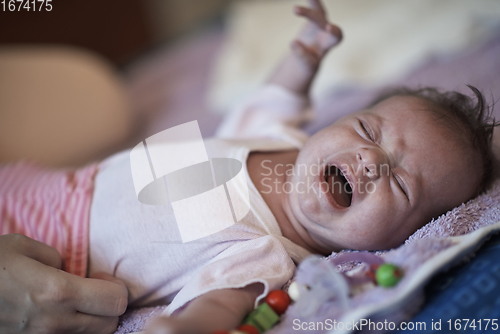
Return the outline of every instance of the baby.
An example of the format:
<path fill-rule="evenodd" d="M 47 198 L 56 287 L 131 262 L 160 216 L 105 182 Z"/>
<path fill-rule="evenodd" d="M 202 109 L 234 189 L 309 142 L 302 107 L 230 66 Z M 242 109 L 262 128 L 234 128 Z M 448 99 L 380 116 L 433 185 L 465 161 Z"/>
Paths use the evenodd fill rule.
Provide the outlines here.
<path fill-rule="evenodd" d="M 77 200 L 84 192 L 72 194 L 76 197 L 65 202 L 70 208 L 90 206 L 90 217 L 86 218 L 85 209 L 72 209 L 79 227 L 70 229 L 75 238 L 84 234 L 89 223 L 88 275 L 105 272 L 122 279 L 129 289 L 129 305 L 138 306 L 169 303 L 168 317 L 160 317 L 148 328 L 147 333 L 210 333 L 216 330 L 236 328 L 248 312 L 272 289 L 279 289 L 292 277 L 297 263 L 312 253 L 326 254 L 343 249 L 373 250 L 394 248 L 429 220 L 466 201 L 483 191 L 491 174 L 492 157 L 491 142 L 493 127 L 479 91 L 473 87 L 478 103 L 459 93 L 440 93 L 434 89 L 401 90 L 390 93 L 366 109 L 347 116 L 309 138 L 297 126 L 307 119 L 308 91 L 323 56 L 343 38 L 340 29 L 327 21 L 326 14 L 319 0 L 310 0 L 310 7 L 296 7 L 295 13 L 308 19 L 308 23 L 292 46 L 292 50 L 269 80 L 268 84 L 227 118 L 215 138 L 205 142 L 209 157 L 227 157 L 242 161 L 249 189 L 250 211 L 241 221 L 221 231 L 194 241 L 182 243 L 171 207 L 143 205 L 137 200 L 130 171 L 130 152 L 119 153 L 99 164 L 73 174 L 75 187 L 94 187 L 91 199 Z M 86 258 L 67 262 L 66 269 L 77 268 L 85 273 Z M 85 236 L 66 253 L 82 250 L 75 257 L 85 255 Z M 43 242 L 55 245 L 57 237 L 49 236 Z"/>

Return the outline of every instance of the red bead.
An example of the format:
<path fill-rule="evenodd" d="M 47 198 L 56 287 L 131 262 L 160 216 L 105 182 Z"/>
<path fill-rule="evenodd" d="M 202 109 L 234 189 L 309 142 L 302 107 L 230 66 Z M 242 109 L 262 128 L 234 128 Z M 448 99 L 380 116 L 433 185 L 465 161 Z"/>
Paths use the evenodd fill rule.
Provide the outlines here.
<path fill-rule="evenodd" d="M 248 334 L 260 334 L 259 330 L 253 326 L 248 324 L 245 324 L 238 327 L 238 330 L 244 332 Z"/>
<path fill-rule="evenodd" d="M 289 295 L 285 292 L 281 290 L 274 290 L 269 293 L 266 298 L 266 303 L 279 315 L 284 314 L 290 304 L 291 301 Z"/>
<path fill-rule="evenodd" d="M 372 280 L 374 282 L 376 282 L 376 276 L 375 274 L 380 265 L 378 264 L 371 264 L 368 271 L 366 272 L 366 276 Z"/>

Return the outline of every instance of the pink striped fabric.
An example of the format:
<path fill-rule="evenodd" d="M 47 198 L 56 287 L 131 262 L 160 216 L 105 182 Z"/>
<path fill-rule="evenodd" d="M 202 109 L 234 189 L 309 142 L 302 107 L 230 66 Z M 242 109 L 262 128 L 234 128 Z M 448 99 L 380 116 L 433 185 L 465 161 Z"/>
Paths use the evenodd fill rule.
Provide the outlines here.
<path fill-rule="evenodd" d="M 73 274 L 85 277 L 87 268 L 89 215 L 93 189 L 93 181 L 98 168 L 97 163 L 78 170 L 49 170 L 30 163 L 21 162 L 15 164 L 0 166 L 0 234 L 19 233 L 49 245 L 57 249 L 61 255 L 64 270 Z"/>

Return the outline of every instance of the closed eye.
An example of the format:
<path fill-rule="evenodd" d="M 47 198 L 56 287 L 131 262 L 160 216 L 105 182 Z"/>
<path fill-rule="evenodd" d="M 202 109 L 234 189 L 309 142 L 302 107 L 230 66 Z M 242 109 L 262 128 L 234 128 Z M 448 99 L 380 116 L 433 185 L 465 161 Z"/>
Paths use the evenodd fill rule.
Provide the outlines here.
<path fill-rule="evenodd" d="M 359 122 L 360 126 L 365 135 L 366 135 L 368 139 L 374 142 L 375 140 L 373 135 L 369 128 L 366 126 L 365 126 L 364 122 L 360 121 Z"/>
<path fill-rule="evenodd" d="M 398 185 L 398 186 L 405 196 L 406 196 L 408 200 L 409 202 L 409 197 L 408 192 L 406 188 L 406 186 L 402 180 L 398 175 L 393 173 L 393 176 Z"/>

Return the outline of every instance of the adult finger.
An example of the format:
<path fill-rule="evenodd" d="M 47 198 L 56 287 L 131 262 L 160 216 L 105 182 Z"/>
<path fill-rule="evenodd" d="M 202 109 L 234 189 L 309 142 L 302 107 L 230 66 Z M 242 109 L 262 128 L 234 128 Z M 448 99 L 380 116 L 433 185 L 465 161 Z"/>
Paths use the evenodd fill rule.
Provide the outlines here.
<path fill-rule="evenodd" d="M 108 281 L 124 286 L 122 287 L 126 287 L 125 283 L 121 280 L 107 273 L 103 272 L 98 272 L 91 275 L 90 278 L 99 279 Z"/>
<path fill-rule="evenodd" d="M 43 243 L 20 234 L 11 234 L 9 240 L 20 253 L 26 256 L 44 264 L 61 270 L 62 264 L 61 256 L 58 251 L 54 248 Z"/>
<path fill-rule="evenodd" d="M 77 313 L 75 319 L 75 324 L 79 324 L 79 326 L 82 330 L 81 333 L 87 334 L 109 334 L 114 333 L 116 329 L 118 324 L 119 318 L 118 316 L 110 317 L 91 315 L 83 313 Z"/>
<path fill-rule="evenodd" d="M 109 334 L 115 331 L 120 317 L 110 317 L 91 315 L 78 312 L 74 312 L 70 314 L 61 314 L 50 321 L 42 321 L 33 325 L 33 327 L 44 333 L 61 334 L 71 333 L 76 334 Z"/>
<path fill-rule="evenodd" d="M 124 284 L 116 282 L 92 278 L 84 278 L 68 274 L 71 278 L 71 285 L 75 292 L 75 299 L 74 301 L 75 309 L 80 312 L 94 315 L 105 316 L 118 316 L 124 313 L 126 309 L 128 301 L 128 291 Z"/>

